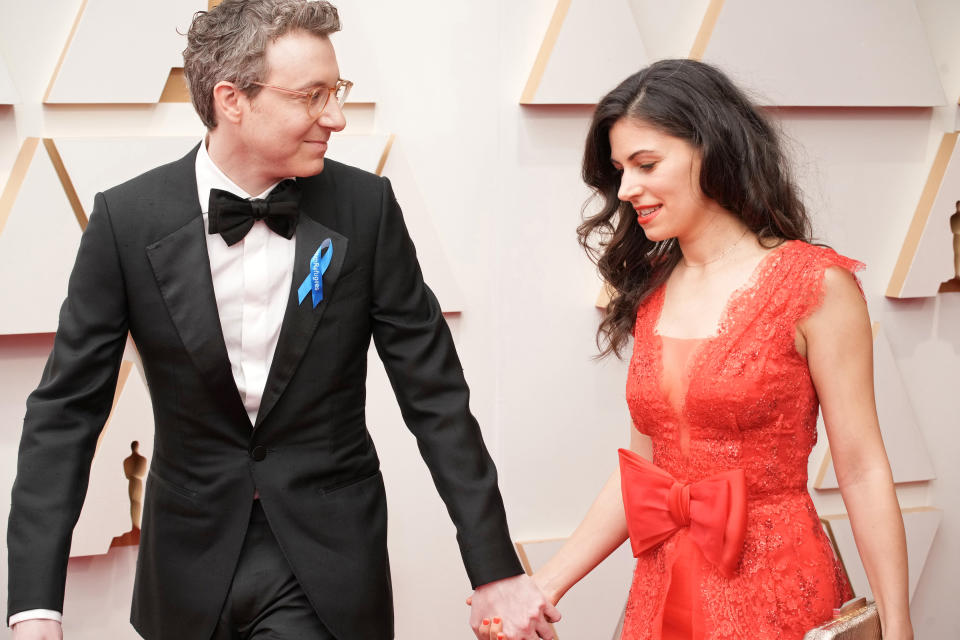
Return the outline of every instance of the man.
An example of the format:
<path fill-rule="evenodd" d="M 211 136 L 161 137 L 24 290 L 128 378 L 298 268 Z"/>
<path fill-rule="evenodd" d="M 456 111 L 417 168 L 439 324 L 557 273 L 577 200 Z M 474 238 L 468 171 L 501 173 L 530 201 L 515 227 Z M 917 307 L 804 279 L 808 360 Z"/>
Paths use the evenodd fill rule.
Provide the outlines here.
<path fill-rule="evenodd" d="M 550 637 L 546 620 L 558 615 L 520 568 L 509 538 L 495 470 L 468 406 L 468 388 L 437 302 L 424 282 L 389 181 L 323 158 L 331 135 L 346 125 L 340 108 L 347 91 L 328 35 L 340 28 L 336 9 L 327 3 L 298 0 L 229 0 L 193 19 L 184 56 L 193 102 L 208 129 L 207 139 L 187 156 L 98 195 L 72 274 L 52 354 L 36 391 L 28 399 L 9 526 L 9 618 L 16 640 L 60 637 L 60 617 L 71 532 L 81 508 L 98 435 L 108 415 L 128 330 L 139 349 L 155 412 L 155 445 L 144 501 L 141 542 L 131 621 L 145 639 L 295 638 L 384 639 L 393 637 L 384 490 L 376 453 L 364 422 L 366 354 L 372 336 L 405 416 L 457 528 L 461 553 L 474 588 L 472 624 L 476 630 L 485 616 L 501 615 L 509 638 Z"/>

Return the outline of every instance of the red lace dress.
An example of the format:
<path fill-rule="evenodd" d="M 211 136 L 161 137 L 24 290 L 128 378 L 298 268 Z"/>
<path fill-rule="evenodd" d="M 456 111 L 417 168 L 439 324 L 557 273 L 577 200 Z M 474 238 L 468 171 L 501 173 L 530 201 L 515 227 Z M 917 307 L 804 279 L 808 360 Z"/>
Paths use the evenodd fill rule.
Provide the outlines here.
<path fill-rule="evenodd" d="M 806 362 L 795 349 L 795 326 L 822 302 L 824 270 L 835 265 L 853 272 L 863 265 L 828 249 L 791 240 L 763 257 L 749 283 L 730 297 L 716 336 L 697 340 L 668 338 L 655 333 L 664 298 L 664 286 L 653 292 L 639 308 L 634 332 L 635 344 L 627 381 L 627 399 L 635 427 L 653 439 L 653 463 L 674 477 L 679 488 L 730 470 L 744 470 L 746 527 L 742 550 L 727 573 L 707 559 L 685 525 L 664 540 L 640 554 L 628 600 L 622 636 L 624 640 L 800 640 L 806 631 L 831 617 L 833 609 L 851 596 L 850 589 L 829 544 L 807 490 L 807 459 L 815 442 L 818 400 Z"/>

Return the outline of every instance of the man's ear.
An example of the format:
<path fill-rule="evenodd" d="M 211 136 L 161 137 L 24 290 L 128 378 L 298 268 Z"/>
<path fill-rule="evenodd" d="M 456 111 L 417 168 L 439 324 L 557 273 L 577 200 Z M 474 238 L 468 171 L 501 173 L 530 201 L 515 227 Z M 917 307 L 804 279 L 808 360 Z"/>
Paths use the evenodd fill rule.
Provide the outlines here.
<path fill-rule="evenodd" d="M 222 118 L 234 124 L 239 124 L 242 117 L 242 110 L 243 103 L 248 98 L 232 82 L 226 81 L 221 81 L 214 86 L 213 93 L 213 101 L 218 123 Z"/>

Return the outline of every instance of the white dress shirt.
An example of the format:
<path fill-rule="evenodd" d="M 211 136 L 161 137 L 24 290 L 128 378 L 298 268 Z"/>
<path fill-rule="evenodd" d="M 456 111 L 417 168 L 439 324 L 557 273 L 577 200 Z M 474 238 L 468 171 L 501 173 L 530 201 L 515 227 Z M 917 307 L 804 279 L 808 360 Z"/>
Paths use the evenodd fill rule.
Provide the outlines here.
<path fill-rule="evenodd" d="M 205 234 L 215 296 L 225 343 L 234 378 L 251 423 L 255 423 L 267 377 L 276 347 L 292 281 L 295 252 L 295 238 L 288 239 L 270 230 L 263 221 L 257 221 L 243 240 L 229 247 L 219 234 Z M 204 228 L 208 228 L 209 189 L 218 188 L 244 198 L 265 198 L 278 182 L 256 196 L 248 194 L 229 179 L 211 160 L 202 144 L 197 154 L 196 169 L 199 202 L 203 211 Z"/>
<path fill-rule="evenodd" d="M 295 252 L 295 237 L 287 239 L 271 231 L 263 221 L 256 221 L 244 239 L 229 247 L 219 234 L 205 234 L 215 297 L 223 335 L 234 378 L 252 427 L 256 420 L 267 378 L 277 344 L 292 281 Z M 199 201 L 202 211 L 205 232 L 209 227 L 208 211 L 210 189 L 217 188 L 246 199 L 266 197 L 279 182 L 255 196 L 247 193 L 226 176 L 212 161 L 203 142 L 198 150 L 195 167 Z M 43 619 L 62 621 L 62 613 L 53 610 L 35 609 L 14 614 L 8 621 L 10 626 L 24 620 Z"/>

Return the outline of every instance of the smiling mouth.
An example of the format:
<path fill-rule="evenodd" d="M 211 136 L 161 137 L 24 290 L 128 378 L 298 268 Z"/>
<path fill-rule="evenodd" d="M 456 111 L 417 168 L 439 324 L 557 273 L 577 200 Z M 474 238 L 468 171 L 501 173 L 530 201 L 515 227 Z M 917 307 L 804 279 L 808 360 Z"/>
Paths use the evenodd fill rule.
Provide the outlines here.
<path fill-rule="evenodd" d="M 645 218 L 651 216 L 660 209 L 663 205 L 658 205 L 654 206 L 648 207 L 635 208 L 641 218 Z"/>

